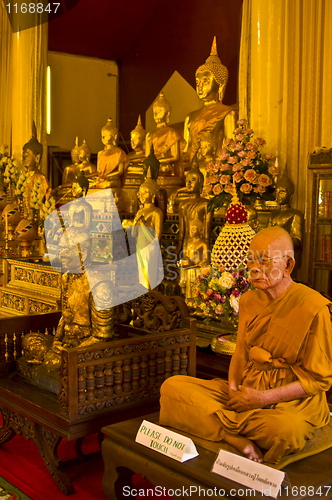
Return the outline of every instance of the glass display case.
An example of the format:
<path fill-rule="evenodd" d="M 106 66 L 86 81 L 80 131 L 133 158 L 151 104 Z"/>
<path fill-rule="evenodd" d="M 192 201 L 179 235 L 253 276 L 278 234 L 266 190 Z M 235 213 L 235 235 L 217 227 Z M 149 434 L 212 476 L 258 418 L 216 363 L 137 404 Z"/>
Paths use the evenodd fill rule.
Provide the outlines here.
<path fill-rule="evenodd" d="M 332 149 L 323 148 L 315 153 L 309 154 L 309 160 L 308 167 L 310 174 L 310 181 L 312 197 L 310 205 L 310 225 L 309 248 L 309 285 L 330 298 L 332 298 Z"/>

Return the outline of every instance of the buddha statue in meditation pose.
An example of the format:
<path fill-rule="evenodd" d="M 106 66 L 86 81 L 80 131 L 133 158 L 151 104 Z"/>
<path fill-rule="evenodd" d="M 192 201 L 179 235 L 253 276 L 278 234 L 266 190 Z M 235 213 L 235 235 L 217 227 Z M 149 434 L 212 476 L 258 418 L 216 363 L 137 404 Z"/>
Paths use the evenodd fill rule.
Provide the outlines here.
<path fill-rule="evenodd" d="M 203 140 L 209 133 L 213 134 L 216 152 L 222 149 L 223 142 L 225 138 L 233 138 L 233 131 L 237 127 L 238 113 L 236 106 L 226 106 L 222 101 L 226 87 L 228 78 L 228 70 L 221 62 L 217 54 L 216 42 L 216 38 L 214 37 L 210 55 L 204 64 L 197 69 L 196 74 L 196 93 L 203 103 L 203 107 L 197 110 L 192 112 L 186 117 L 184 127 L 184 138 L 187 143 L 184 151 L 185 155 L 185 161 L 191 161 L 200 148 Z"/>
<path fill-rule="evenodd" d="M 67 184 L 71 184 L 75 178 L 77 174 L 77 168 L 80 162 L 79 156 L 80 148 L 78 144 L 78 137 L 76 137 L 75 144 L 74 148 L 71 150 L 71 154 L 72 164 L 64 168 L 62 178 L 62 183 L 63 185 Z"/>
<path fill-rule="evenodd" d="M 118 129 L 112 124 L 112 119 L 108 119 L 106 124 L 101 131 L 101 137 L 104 145 L 104 149 L 98 152 L 97 163 L 97 173 L 88 174 L 87 176 L 90 180 L 90 187 L 103 189 L 104 188 L 121 188 L 121 178 L 127 164 L 127 155 L 121 148 L 117 147 Z"/>
<path fill-rule="evenodd" d="M 146 132 L 142 125 L 141 120 L 141 116 L 139 116 L 137 124 L 135 128 L 131 132 L 131 146 L 133 151 L 127 155 L 128 164 L 127 171 L 126 169 L 127 174 L 132 174 L 143 175 L 143 162 L 146 158 L 145 151 L 145 142 Z"/>
<path fill-rule="evenodd" d="M 79 175 L 83 171 L 85 175 L 89 174 L 94 173 L 97 171 L 97 167 L 90 162 L 91 154 L 91 150 L 87 143 L 86 144 L 86 140 L 83 140 L 83 142 L 79 149 L 79 163 L 77 166 L 75 173 L 75 177 Z"/>
<path fill-rule="evenodd" d="M 21 370 L 26 374 L 28 365 L 40 365 L 49 372 L 57 372 L 60 367 L 62 349 L 88 345 L 108 340 L 114 336 L 114 317 L 113 308 L 104 308 L 103 304 L 107 293 L 111 294 L 112 286 L 107 281 L 96 283 L 92 287 L 85 271 L 90 265 L 91 244 L 91 233 L 83 227 L 76 227 L 75 225 L 64 231 L 60 239 L 60 256 L 63 268 L 68 270 L 62 276 L 62 315 L 56 330 L 55 336 L 33 332 L 25 336 L 22 343 L 24 356 L 20 361 Z"/>
<path fill-rule="evenodd" d="M 43 150 L 43 146 L 38 140 L 36 134 L 36 128 L 34 122 L 33 125 L 32 137 L 23 147 L 23 167 L 29 171 L 32 174 L 27 182 L 25 194 L 23 199 L 29 214 L 31 210 L 30 205 L 30 199 L 32 190 L 36 182 L 41 181 L 43 188 L 42 192 L 42 196 L 47 198 L 51 194 L 51 189 L 48 181 L 46 177 L 39 168 L 42 156 Z"/>
<path fill-rule="evenodd" d="M 168 195 L 176 188 L 184 184 L 183 150 L 185 146 L 185 142 L 180 132 L 173 127 L 169 126 L 170 113 L 171 109 L 169 102 L 166 99 L 162 91 L 153 104 L 153 114 L 156 125 L 156 129 L 146 135 L 146 156 L 148 158 L 152 145 L 154 149 L 154 153 L 160 162 L 160 169 L 158 181 L 158 185 L 166 188 Z"/>

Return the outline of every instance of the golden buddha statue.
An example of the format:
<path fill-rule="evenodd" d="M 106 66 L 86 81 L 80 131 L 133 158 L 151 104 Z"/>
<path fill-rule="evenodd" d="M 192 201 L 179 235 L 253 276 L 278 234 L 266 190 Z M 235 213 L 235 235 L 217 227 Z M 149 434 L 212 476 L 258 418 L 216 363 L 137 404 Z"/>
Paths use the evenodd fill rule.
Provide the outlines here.
<path fill-rule="evenodd" d="M 189 230 L 189 236 L 187 240 L 187 247 L 183 250 L 181 258 L 178 263 L 180 270 L 180 279 L 179 284 L 181 288 L 182 292 L 185 297 L 187 304 L 191 304 L 194 294 L 197 278 L 200 273 L 201 268 L 210 263 L 210 251 L 206 239 L 202 239 L 203 227 L 202 223 L 198 218 L 193 220 Z"/>
<path fill-rule="evenodd" d="M 94 173 L 97 171 L 97 167 L 93 164 L 90 162 L 91 154 L 91 150 L 89 146 L 87 144 L 85 139 L 82 144 L 79 148 L 79 163 L 76 168 L 75 173 L 75 177 L 79 175 L 83 171 L 85 175 Z"/>
<path fill-rule="evenodd" d="M 43 146 L 37 139 L 35 123 L 33 122 L 32 138 L 23 146 L 23 167 L 32 173 L 26 185 L 25 197 L 23 197 L 23 201 L 29 213 L 31 212 L 30 201 L 31 192 L 35 184 L 40 181 L 43 188 L 41 193 L 42 197 L 50 195 L 51 189 L 48 181 L 46 177 L 39 168 L 43 152 Z"/>
<path fill-rule="evenodd" d="M 146 132 L 142 125 L 141 120 L 141 116 L 139 115 L 136 127 L 131 131 L 131 146 L 133 151 L 127 155 L 128 164 L 127 171 L 128 174 L 132 174 L 143 175 L 143 162 L 146 158 L 145 151 L 145 142 Z"/>
<path fill-rule="evenodd" d="M 78 137 L 76 137 L 75 141 L 75 145 L 71 152 L 72 165 L 65 167 L 62 176 L 62 183 L 63 185 L 67 184 L 71 184 L 75 178 L 77 174 L 77 167 L 80 161 L 79 158 L 79 154 L 80 148 L 78 144 Z"/>
<path fill-rule="evenodd" d="M 201 197 L 202 190 L 204 181 L 204 177 L 201 171 L 196 166 L 189 171 L 186 176 L 186 192 L 190 197 L 180 202 L 179 207 L 179 244 L 177 249 L 178 259 L 181 262 L 187 259 L 192 250 L 189 251 L 188 246 L 192 245 L 194 236 L 193 235 L 192 226 L 199 227 L 200 235 L 199 241 L 196 242 L 199 248 L 203 248 L 203 241 L 208 250 L 210 247 L 210 235 L 212 224 L 213 212 L 207 212 L 208 200 Z M 196 261 L 196 266 L 209 262 L 210 258 L 210 251 L 207 255 Z"/>
<path fill-rule="evenodd" d="M 233 138 L 233 131 L 237 127 L 236 123 L 238 119 L 238 112 L 236 105 L 230 106 L 225 105 L 222 101 L 226 87 L 228 78 L 228 70 L 221 62 L 217 54 L 216 41 L 216 37 L 214 37 L 210 55 L 204 64 L 197 69 L 196 74 L 196 93 L 203 103 L 203 107 L 197 110 L 192 112 L 186 117 L 184 127 L 184 138 L 187 143 L 185 150 L 186 156 L 186 161 L 191 161 L 200 148 L 202 139 L 209 133 L 213 134 L 216 150 L 217 151 L 222 149 L 223 142 L 225 138 Z"/>
<path fill-rule="evenodd" d="M 146 156 L 147 158 L 153 145 L 154 153 L 160 162 L 160 169 L 158 181 L 158 185 L 166 189 L 168 195 L 176 189 L 184 184 L 183 150 L 185 146 L 185 142 L 181 133 L 176 129 L 168 125 L 170 117 L 171 108 L 169 103 L 166 99 L 162 91 L 153 104 L 153 115 L 157 128 L 146 136 Z"/>
<path fill-rule="evenodd" d="M 200 171 L 204 174 L 204 184 L 203 189 L 204 189 L 207 177 L 208 167 L 211 163 L 213 164 L 215 160 L 216 151 L 216 147 L 215 138 L 212 132 L 209 132 L 201 139 L 199 148 L 197 152 L 197 159 Z"/>
<path fill-rule="evenodd" d="M 280 206 L 280 210 L 273 210 L 268 221 L 268 226 L 279 226 L 286 230 L 290 235 L 293 241 L 295 251 L 297 252 L 301 251 L 302 247 L 303 214 L 298 210 L 291 207 L 291 201 L 294 190 L 294 184 L 288 176 L 287 173 L 287 165 L 286 167 L 283 176 L 277 181 L 275 191 L 275 199 Z"/>
<path fill-rule="evenodd" d="M 88 278 L 84 270 L 89 266 L 91 250 L 91 233 L 81 227 L 72 227 L 64 231 L 60 240 L 60 256 L 63 266 L 68 270 L 62 276 L 62 315 L 54 336 L 37 333 L 26 334 L 22 342 L 24 355 L 19 362 L 19 370 L 25 376 L 29 370 L 29 365 L 40 365 L 45 370 L 56 373 L 60 367 L 62 349 L 88 345 L 112 339 L 114 332 L 114 317 L 113 308 L 100 308 L 99 294 L 104 301 L 108 289 L 111 295 L 112 285 L 106 281 L 95 284 L 91 290 Z"/>
<path fill-rule="evenodd" d="M 89 187 L 89 182 L 84 173 L 83 170 L 80 175 L 76 177 L 73 182 L 71 191 L 73 200 L 70 204 L 68 212 L 68 217 L 69 227 L 73 227 L 82 228 L 88 231 L 90 231 L 92 223 L 93 211 L 92 207 L 90 203 L 86 202 L 85 197 L 88 191 Z"/>
<path fill-rule="evenodd" d="M 97 174 L 88 174 L 87 176 L 90 180 L 90 187 L 102 189 L 105 188 L 121 188 L 121 178 L 127 164 L 127 155 L 121 148 L 117 147 L 118 130 L 112 123 L 112 119 L 108 119 L 106 125 L 102 128 L 101 133 L 102 141 L 104 145 L 104 149 L 98 152 L 97 163 Z"/>

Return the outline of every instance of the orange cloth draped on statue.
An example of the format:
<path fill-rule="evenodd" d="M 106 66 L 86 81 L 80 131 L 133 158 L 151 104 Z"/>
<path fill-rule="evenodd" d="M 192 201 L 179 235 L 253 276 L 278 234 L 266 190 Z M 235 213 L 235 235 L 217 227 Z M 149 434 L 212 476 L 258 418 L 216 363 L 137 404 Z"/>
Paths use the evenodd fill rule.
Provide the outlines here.
<path fill-rule="evenodd" d="M 106 176 L 114 171 L 119 164 L 124 163 L 124 167 L 126 166 L 127 156 L 125 152 L 121 149 L 115 146 L 105 150 L 103 150 L 98 153 L 97 166 L 97 170 L 99 175 Z"/>
<path fill-rule="evenodd" d="M 239 413 L 230 409 L 226 406 L 228 399 L 228 382 L 217 379 L 208 381 L 182 376 L 171 377 L 161 386 L 161 401 L 160 424 L 174 427 L 212 441 L 222 440 L 226 434 L 241 434 L 255 442 L 259 447 L 265 450 L 264 461 L 276 463 L 285 455 L 298 451 L 303 448 L 307 440 L 312 438 L 315 430 L 328 424 L 330 416 L 325 393 L 332 384 L 332 333 L 330 312 L 327 306 L 329 301 L 317 292 L 301 284 L 292 283 L 287 290 L 269 302 L 264 293 L 260 290 L 250 291 L 250 307 L 246 317 L 246 331 L 245 342 L 248 355 L 248 361 L 244 370 L 242 385 L 260 390 L 265 390 L 285 385 L 298 380 L 309 396 L 305 398 L 276 404 L 263 409 L 255 409 Z"/>

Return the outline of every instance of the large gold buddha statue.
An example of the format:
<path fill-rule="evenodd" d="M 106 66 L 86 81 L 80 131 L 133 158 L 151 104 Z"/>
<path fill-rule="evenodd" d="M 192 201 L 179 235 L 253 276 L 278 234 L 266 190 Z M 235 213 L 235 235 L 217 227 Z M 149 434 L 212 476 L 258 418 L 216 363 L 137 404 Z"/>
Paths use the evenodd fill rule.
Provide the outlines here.
<path fill-rule="evenodd" d="M 32 137 L 23 147 L 23 167 L 27 169 L 31 174 L 29 180 L 27 181 L 25 194 L 23 199 L 29 214 L 31 212 L 30 203 L 31 192 L 35 184 L 40 181 L 43 187 L 42 191 L 42 195 L 47 197 L 51 194 L 51 189 L 48 181 L 44 173 L 39 168 L 43 152 L 43 146 L 37 139 L 35 123 L 33 123 Z"/>
<path fill-rule="evenodd" d="M 222 149 L 223 142 L 225 138 L 232 138 L 238 116 L 236 105 L 230 106 L 225 105 L 222 101 L 226 87 L 228 78 L 228 70 L 221 62 L 217 54 L 216 42 L 216 38 L 214 37 L 210 55 L 204 64 L 197 69 L 196 74 L 196 93 L 203 103 L 203 107 L 197 110 L 192 112 L 186 117 L 184 127 L 184 138 L 187 143 L 185 150 L 186 155 L 186 159 L 191 161 L 200 148 L 203 139 L 209 132 L 214 136 L 215 142 L 216 152 Z"/>
<path fill-rule="evenodd" d="M 112 124 L 112 119 L 108 119 L 106 124 L 101 131 L 101 137 L 104 145 L 104 149 L 98 152 L 97 163 L 97 173 L 92 174 L 88 174 L 87 178 L 90 178 L 90 187 L 99 188 L 121 188 L 121 178 L 127 164 L 127 155 L 121 148 L 117 147 L 118 129 Z"/>
<path fill-rule="evenodd" d="M 70 165 L 64 168 L 62 176 L 62 185 L 69 184 L 71 184 L 75 178 L 77 174 L 77 168 L 80 162 L 79 155 L 80 148 L 78 144 L 78 137 L 76 137 L 75 141 L 75 145 L 71 152 L 72 165 Z"/>
<path fill-rule="evenodd" d="M 146 156 L 148 158 L 152 145 L 154 149 L 154 153 L 160 162 L 160 170 L 158 180 L 158 185 L 166 190 L 168 195 L 184 184 L 183 150 L 185 146 L 185 142 L 180 131 L 169 125 L 171 107 L 169 102 L 166 99 L 162 91 L 153 104 L 153 114 L 156 125 L 156 129 L 146 135 Z"/>
<path fill-rule="evenodd" d="M 287 165 L 283 175 L 276 183 L 275 196 L 276 201 L 280 206 L 280 210 L 273 210 L 268 221 L 268 226 L 279 226 L 286 230 L 290 235 L 293 241 L 295 251 L 301 251 L 302 247 L 303 214 L 298 210 L 291 207 L 291 201 L 294 190 L 294 184 L 288 176 L 287 173 Z"/>

